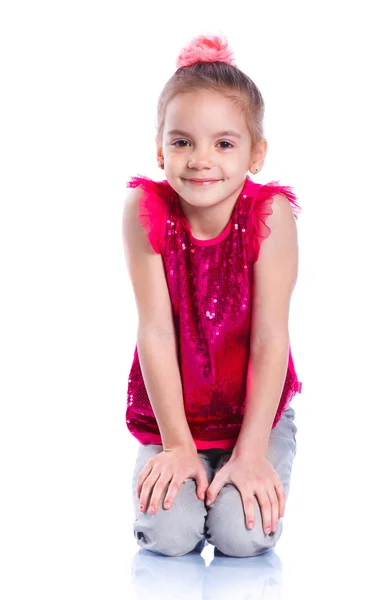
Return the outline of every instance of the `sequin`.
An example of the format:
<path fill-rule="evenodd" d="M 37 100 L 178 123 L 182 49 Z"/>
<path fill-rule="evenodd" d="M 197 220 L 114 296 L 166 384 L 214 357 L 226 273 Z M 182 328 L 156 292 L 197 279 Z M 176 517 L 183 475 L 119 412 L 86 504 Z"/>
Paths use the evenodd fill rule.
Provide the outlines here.
<path fill-rule="evenodd" d="M 270 233 L 261 216 L 269 214 L 270 196 L 282 189 L 292 201 L 290 188 L 257 184 L 248 179 L 233 209 L 230 228 L 221 240 L 197 240 L 193 238 L 176 193 L 166 181 L 156 182 L 139 176 L 129 186 L 140 184 L 148 194 L 141 206 L 145 210 L 143 222 L 154 248 L 160 248 L 166 275 L 178 345 L 179 370 L 181 375 L 185 413 L 193 438 L 212 448 L 220 440 L 235 440 L 238 436 L 244 414 L 247 371 L 250 353 L 250 341 L 252 301 L 253 265 L 258 253 L 261 240 Z M 160 433 L 145 386 L 136 345 L 128 382 L 126 421 L 129 431 L 143 443 L 160 443 Z M 301 386 L 297 378 L 290 348 L 288 369 L 273 427 L 278 421 L 284 409 Z M 154 219 L 155 201 L 166 206 L 166 213 L 159 212 L 161 221 Z"/>

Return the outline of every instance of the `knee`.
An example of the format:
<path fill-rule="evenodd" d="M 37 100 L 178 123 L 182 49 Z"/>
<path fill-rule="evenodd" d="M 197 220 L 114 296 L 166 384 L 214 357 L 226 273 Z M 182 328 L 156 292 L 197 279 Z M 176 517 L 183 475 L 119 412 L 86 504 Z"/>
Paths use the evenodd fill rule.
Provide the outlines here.
<path fill-rule="evenodd" d="M 182 535 L 182 532 L 163 531 L 155 527 L 151 527 L 147 530 L 140 526 L 134 528 L 134 536 L 139 546 L 145 549 L 158 554 L 168 556 L 182 556 L 192 551 L 197 545 L 197 540 L 191 536 Z"/>
<path fill-rule="evenodd" d="M 242 529 L 237 530 L 229 527 L 214 533 L 213 538 L 210 542 L 224 554 L 228 556 L 237 557 L 249 557 L 261 555 L 267 552 L 272 548 L 274 548 L 281 534 L 282 524 L 279 522 L 277 532 L 268 536 L 258 531 L 259 528 L 255 526 L 252 530 L 247 530 L 245 524 Z"/>
<path fill-rule="evenodd" d="M 221 491 L 214 504 L 210 507 L 206 521 L 206 536 L 209 542 L 225 555 L 236 557 L 249 557 L 263 554 L 275 546 L 282 532 L 283 525 L 281 519 L 278 523 L 276 531 L 272 534 L 266 535 L 263 530 L 259 506 L 255 497 L 255 523 L 253 529 L 249 530 L 246 525 L 244 510 L 239 492 L 235 486 L 227 484 Z"/>
<path fill-rule="evenodd" d="M 180 489 L 170 510 L 164 510 L 161 502 L 154 516 L 147 512 L 139 514 L 134 523 L 134 536 L 139 546 L 156 553 L 168 556 L 182 556 L 196 549 L 204 538 L 204 531 L 206 511 L 203 502 L 197 498 L 196 493 L 192 494 L 188 488 L 195 487 L 195 481 L 187 480 Z"/>

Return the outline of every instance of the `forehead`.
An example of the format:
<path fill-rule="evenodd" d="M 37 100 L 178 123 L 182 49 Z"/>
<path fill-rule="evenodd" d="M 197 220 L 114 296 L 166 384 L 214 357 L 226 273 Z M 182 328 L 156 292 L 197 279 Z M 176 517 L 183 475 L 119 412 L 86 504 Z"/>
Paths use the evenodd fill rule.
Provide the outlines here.
<path fill-rule="evenodd" d="M 238 107 L 229 99 L 217 92 L 202 90 L 198 90 L 189 92 L 178 94 L 168 103 L 166 111 L 164 130 L 165 132 L 173 129 L 188 128 L 195 133 L 206 130 L 213 132 L 225 129 L 234 129 L 243 135 L 246 129 L 246 125 L 244 116 Z"/>

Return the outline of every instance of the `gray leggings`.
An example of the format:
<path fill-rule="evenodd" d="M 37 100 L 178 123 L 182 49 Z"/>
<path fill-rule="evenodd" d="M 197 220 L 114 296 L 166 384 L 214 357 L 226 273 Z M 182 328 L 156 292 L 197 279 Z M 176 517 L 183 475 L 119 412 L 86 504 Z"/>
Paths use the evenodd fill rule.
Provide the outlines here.
<path fill-rule="evenodd" d="M 143 513 L 139 511 L 139 500 L 137 496 L 137 481 L 139 474 L 149 459 L 164 450 L 162 445 L 152 444 L 139 446 L 132 482 L 132 496 L 135 517 L 133 527 L 134 537 L 140 547 L 165 556 L 181 556 L 193 551 L 202 552 L 206 540 L 225 556 L 246 557 L 265 553 L 276 544 L 282 532 L 283 521 L 279 518 L 276 532 L 266 535 L 263 530 L 260 506 L 255 495 L 255 525 L 250 531 L 246 526 L 245 515 L 240 492 L 234 484 L 225 484 L 218 494 L 213 505 L 206 507 L 205 501 L 200 500 L 196 494 L 196 479 L 189 478 L 184 481 L 177 494 L 170 509 L 164 509 L 162 505 L 169 483 L 166 487 L 155 514 Z M 288 497 L 293 460 L 296 453 L 296 439 L 295 410 L 289 405 L 270 434 L 266 457 L 280 477 L 286 497 Z M 232 450 L 213 448 L 206 450 L 198 450 L 198 454 L 204 465 L 208 476 L 209 486 L 217 471 L 230 459 Z"/>

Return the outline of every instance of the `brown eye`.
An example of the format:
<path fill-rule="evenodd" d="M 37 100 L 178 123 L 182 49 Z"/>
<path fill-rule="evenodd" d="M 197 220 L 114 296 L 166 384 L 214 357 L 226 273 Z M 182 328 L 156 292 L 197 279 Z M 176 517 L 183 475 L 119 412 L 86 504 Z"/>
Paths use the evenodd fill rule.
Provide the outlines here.
<path fill-rule="evenodd" d="M 228 144 L 229 147 L 233 147 L 234 146 L 230 143 L 226 141 L 218 142 L 221 144 Z M 225 147 L 225 148 L 222 149 L 229 149 Z"/>

